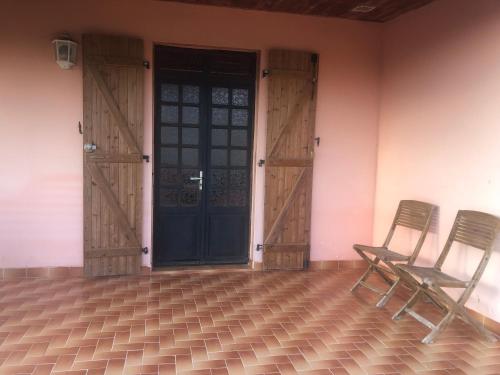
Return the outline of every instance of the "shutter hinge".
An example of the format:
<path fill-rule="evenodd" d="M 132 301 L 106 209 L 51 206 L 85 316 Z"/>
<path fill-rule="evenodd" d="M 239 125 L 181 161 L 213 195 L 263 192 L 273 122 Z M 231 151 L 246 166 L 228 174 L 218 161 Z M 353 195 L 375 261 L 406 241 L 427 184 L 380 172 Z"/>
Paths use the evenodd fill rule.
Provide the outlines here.
<path fill-rule="evenodd" d="M 80 121 L 78 123 L 78 128 L 79 134 L 83 134 L 82 127 L 82 125 Z"/>
<path fill-rule="evenodd" d="M 318 54 L 312 54 L 311 56 L 312 68 L 312 72 L 313 76 L 312 81 L 313 85 L 311 99 L 314 99 L 316 89 L 315 85 L 316 87 L 318 80 Z"/>
<path fill-rule="evenodd" d="M 270 75 L 271 72 L 270 69 L 264 69 L 262 72 L 262 77 L 265 78 Z"/>
<path fill-rule="evenodd" d="M 256 249 L 256 251 L 260 251 L 263 250 L 263 245 L 261 244 L 257 244 Z"/>
<path fill-rule="evenodd" d="M 315 139 L 314 137 L 314 141 L 315 141 L 317 146 L 319 147 L 320 143 L 320 137 L 316 137 Z"/>
<path fill-rule="evenodd" d="M 144 155 L 143 154 L 142 159 L 146 161 L 146 163 L 149 163 L 150 161 L 150 156 L 148 155 Z"/>
<path fill-rule="evenodd" d="M 150 69 L 150 62 L 146 60 L 143 61 L 143 65 L 146 69 Z"/>
<path fill-rule="evenodd" d="M 258 162 L 258 166 L 261 167 L 265 164 L 265 160 L 264 159 L 260 159 Z"/>
<path fill-rule="evenodd" d="M 141 249 L 142 253 L 144 254 L 148 254 L 149 251 L 148 247 L 145 247 Z"/>

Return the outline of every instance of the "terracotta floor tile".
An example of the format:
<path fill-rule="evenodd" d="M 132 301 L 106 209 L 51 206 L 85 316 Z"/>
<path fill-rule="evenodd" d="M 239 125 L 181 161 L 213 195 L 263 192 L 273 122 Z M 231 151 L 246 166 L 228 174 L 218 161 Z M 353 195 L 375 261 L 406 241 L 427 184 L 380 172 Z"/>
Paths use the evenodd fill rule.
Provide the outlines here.
<path fill-rule="evenodd" d="M 374 306 L 378 296 L 364 289 L 352 295 L 348 290 L 363 270 L 325 271 L 309 272 L 202 272 L 182 271 L 141 276 L 90 280 L 76 278 L 53 280 L 8 279 L 0 282 L 0 374 L 123 374 L 250 375 L 255 374 L 368 375 L 373 374 L 396 375 L 500 375 L 500 344 L 484 343 L 466 324 L 455 320 L 433 346 L 419 343 L 428 330 L 407 316 L 396 323 L 390 318 L 403 302 L 397 294 L 383 310 Z M 431 304 L 422 304 L 417 309 L 435 322 L 438 315 Z"/>

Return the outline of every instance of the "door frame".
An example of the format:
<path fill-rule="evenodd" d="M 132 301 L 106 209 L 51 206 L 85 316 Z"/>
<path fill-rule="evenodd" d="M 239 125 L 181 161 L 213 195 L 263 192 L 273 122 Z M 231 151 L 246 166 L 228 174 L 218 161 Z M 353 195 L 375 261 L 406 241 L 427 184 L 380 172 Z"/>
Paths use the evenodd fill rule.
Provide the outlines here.
<path fill-rule="evenodd" d="M 169 265 L 155 265 L 155 254 L 156 248 L 155 233 L 157 224 L 156 220 L 157 210 L 155 202 L 157 198 L 155 182 L 156 124 L 157 120 L 157 92 L 155 51 L 156 47 L 171 47 L 206 50 L 215 50 L 233 52 L 242 52 L 253 53 L 256 55 L 255 74 L 255 80 L 253 86 L 253 109 L 251 109 L 252 121 L 252 133 L 250 139 L 251 160 L 250 161 L 251 165 L 249 169 L 249 190 L 248 213 L 248 228 L 247 251 L 247 265 L 251 265 L 253 261 L 253 251 L 252 247 L 254 231 L 254 199 L 255 169 L 257 168 L 256 157 L 258 121 L 258 114 L 260 71 L 261 51 L 259 50 L 194 45 L 157 42 L 152 42 L 152 62 L 151 66 L 152 80 L 152 135 L 151 139 L 152 145 L 151 160 L 152 164 L 151 171 L 152 174 L 151 185 L 151 248 L 150 265 L 152 270 L 168 267 L 186 266 L 191 267 L 215 267 L 224 265 L 224 263 L 189 263 L 184 262 L 178 263 L 173 262 Z"/>

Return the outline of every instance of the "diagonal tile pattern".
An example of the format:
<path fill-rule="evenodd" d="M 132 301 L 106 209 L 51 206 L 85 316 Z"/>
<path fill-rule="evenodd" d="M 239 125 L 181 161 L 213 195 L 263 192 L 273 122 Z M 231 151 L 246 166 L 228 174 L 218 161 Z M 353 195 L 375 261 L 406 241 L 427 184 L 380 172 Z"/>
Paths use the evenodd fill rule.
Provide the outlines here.
<path fill-rule="evenodd" d="M 340 272 L 327 271 L 305 272 L 199 272 L 185 271 L 146 276 L 95 279 L 41 280 L 37 279 L 0 282 L 0 374 L 183 374 L 187 375 L 264 374 L 352 374 L 472 374 L 477 375 L 500 374 L 500 345 L 481 341 L 469 327 L 456 320 L 434 345 L 426 346 L 418 342 L 426 332 L 421 325 L 409 318 L 396 323 L 391 320 L 391 315 L 402 302 L 396 295 L 384 310 L 375 309 L 376 296 L 364 289 L 353 295 L 348 290 L 359 274 L 359 269 Z M 428 317 L 437 318 L 431 306 L 423 306 Z"/>

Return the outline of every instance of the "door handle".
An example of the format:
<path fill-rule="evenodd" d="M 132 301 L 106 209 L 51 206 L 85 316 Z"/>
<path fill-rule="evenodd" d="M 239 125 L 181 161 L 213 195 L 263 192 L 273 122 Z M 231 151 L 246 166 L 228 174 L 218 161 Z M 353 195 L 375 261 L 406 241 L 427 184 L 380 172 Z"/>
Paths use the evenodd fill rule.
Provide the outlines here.
<path fill-rule="evenodd" d="M 190 177 L 190 180 L 193 181 L 198 181 L 199 190 L 201 191 L 203 188 L 203 173 L 201 170 L 199 173 L 199 177 Z"/>
<path fill-rule="evenodd" d="M 97 147 L 95 144 L 91 143 L 86 143 L 83 148 L 86 153 L 92 153 L 96 151 Z"/>

